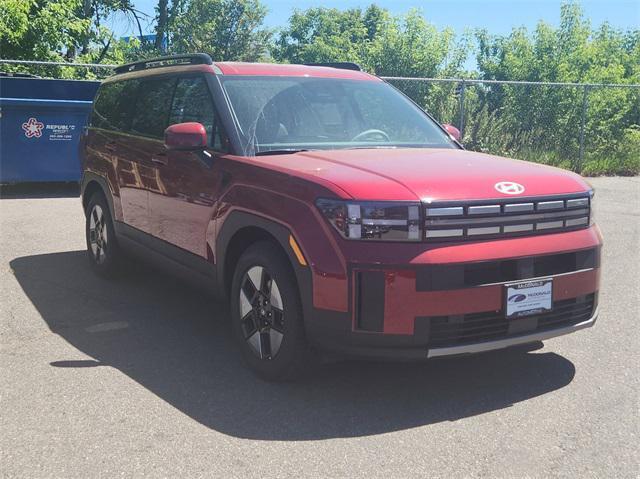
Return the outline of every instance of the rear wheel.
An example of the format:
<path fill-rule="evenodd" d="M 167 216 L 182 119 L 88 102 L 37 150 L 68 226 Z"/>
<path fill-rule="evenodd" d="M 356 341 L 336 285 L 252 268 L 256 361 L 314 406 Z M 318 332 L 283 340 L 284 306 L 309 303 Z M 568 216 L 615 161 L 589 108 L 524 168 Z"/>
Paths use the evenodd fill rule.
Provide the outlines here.
<path fill-rule="evenodd" d="M 87 206 L 86 215 L 86 235 L 87 251 L 91 267 L 99 275 L 105 277 L 112 277 L 117 274 L 119 265 L 121 260 L 121 254 L 116 239 L 113 224 L 106 200 L 102 194 L 98 193 L 94 193 L 91 197 Z"/>
<path fill-rule="evenodd" d="M 291 380 L 300 377 L 309 365 L 311 356 L 304 334 L 304 330 L 301 304 L 295 278 L 287 259 L 278 247 L 268 242 L 260 242 L 249 247 L 239 259 L 232 282 L 231 303 L 234 335 L 239 345 L 245 360 L 252 370 L 262 377 L 269 380 Z"/>

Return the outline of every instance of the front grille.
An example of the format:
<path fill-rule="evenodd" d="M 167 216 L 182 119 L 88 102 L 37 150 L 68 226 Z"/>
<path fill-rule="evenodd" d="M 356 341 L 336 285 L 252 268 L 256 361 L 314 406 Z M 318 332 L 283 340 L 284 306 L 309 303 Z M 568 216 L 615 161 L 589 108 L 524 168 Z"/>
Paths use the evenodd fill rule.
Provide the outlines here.
<path fill-rule="evenodd" d="M 514 319 L 506 319 L 503 312 L 486 312 L 452 316 L 445 316 L 426 318 L 429 322 L 429 348 L 457 346 L 471 344 L 486 341 L 503 339 L 516 336 L 555 329 L 577 324 L 587 320 L 592 316 L 595 306 L 595 293 L 572 299 L 554 302 L 552 311 L 545 313 Z"/>
<path fill-rule="evenodd" d="M 542 234 L 586 228 L 590 221 L 590 196 L 585 194 L 563 196 L 492 200 L 484 201 L 435 203 L 425 206 L 425 238 L 429 241 L 456 240 L 470 240 Z"/>
<path fill-rule="evenodd" d="M 452 264 L 431 264 L 419 266 L 416 271 L 416 290 L 420 292 L 459 289 L 498 283 L 563 274 L 581 270 L 597 268 L 600 264 L 600 252 L 599 247 L 575 252 L 511 259 Z"/>

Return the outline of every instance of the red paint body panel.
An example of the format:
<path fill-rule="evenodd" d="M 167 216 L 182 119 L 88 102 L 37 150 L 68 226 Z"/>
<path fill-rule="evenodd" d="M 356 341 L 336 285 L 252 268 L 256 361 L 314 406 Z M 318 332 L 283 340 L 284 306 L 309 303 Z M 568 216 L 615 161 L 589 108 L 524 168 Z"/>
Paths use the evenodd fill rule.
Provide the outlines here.
<path fill-rule="evenodd" d="M 309 173 L 310 168 L 315 169 L 326 179 L 339 186 L 353 197 L 364 200 L 381 200 L 385 199 L 434 201 L 439 200 L 464 200 L 510 198 L 514 196 L 499 193 L 494 187 L 496 183 L 507 180 L 522 184 L 526 188 L 521 196 L 551 195 L 582 192 L 590 189 L 588 184 L 578 175 L 568 171 L 529 162 L 509 159 L 458 149 L 417 149 L 404 149 L 337 150 L 302 152 L 285 159 L 279 156 L 269 158 L 275 165 L 284 161 L 288 167 Z"/>
<path fill-rule="evenodd" d="M 385 272 L 386 281 L 385 298 L 385 311 L 384 334 L 413 334 L 415 318 L 421 316 L 436 316 L 459 315 L 477 312 L 500 311 L 503 306 L 503 285 L 493 285 L 447 291 L 416 292 L 416 275 L 414 271 Z M 553 301 L 573 298 L 598 291 L 599 277 L 599 269 L 557 276 L 553 280 Z"/>
<path fill-rule="evenodd" d="M 602 237 L 598 226 L 587 229 L 555 234 L 517 238 L 495 242 L 483 242 L 461 245 L 443 245 L 439 248 L 428 251 L 415 258 L 412 262 L 423 263 L 457 263 L 490 260 L 504 258 L 517 258 L 535 256 L 546 254 L 575 251 L 592 248 L 602 244 Z"/>
<path fill-rule="evenodd" d="M 327 312 L 350 333 L 360 334 L 355 326 L 353 270 L 385 271 L 383 331 L 363 334 L 367 336 L 412 336 L 416 316 L 442 316 L 502 310 L 503 285 L 490 285 L 444 291 L 416 291 L 416 270 L 421 265 L 446 265 L 522 258 L 597 249 L 603 241 L 597 226 L 562 233 L 462 242 L 404 242 L 349 241 L 341 237 L 316 208 L 317 198 L 427 202 L 536 197 L 587 192 L 591 188 L 581 177 L 566 170 L 457 149 L 367 149 L 314 151 L 254 157 L 235 156 L 208 150 L 213 162 L 204 167 L 197 151 L 167 151 L 162 141 L 90 128 L 84 142 L 83 170 L 104 179 L 112 201 L 114 218 L 180 249 L 213 263 L 219 260 L 211 255 L 224 243 L 219 236 L 230 216 L 237 211 L 247 212 L 285 227 L 299 244 L 311 271 L 310 302 L 314 310 Z M 352 79 L 356 81 L 381 81 L 365 73 L 326 67 L 220 62 L 213 65 L 174 66 L 122 74 L 119 78 L 135 78 L 157 74 L 193 72 L 229 75 L 262 75 Z M 554 276 L 553 300 L 574 298 L 598 291 L 599 275 L 598 269 Z M 498 192 L 493 185 L 504 180 L 520 183 L 526 190 L 515 197 Z"/>
<path fill-rule="evenodd" d="M 331 230 L 340 248 L 341 256 L 354 266 L 361 264 L 383 268 L 390 265 L 451 264 L 528 257 L 583 250 L 597 247 L 602 244 L 601 234 L 595 226 L 587 229 L 557 234 L 464 243 L 435 243 L 431 244 L 421 243 L 416 244 L 361 242 L 348 241 L 340 238 Z M 348 297 L 348 277 L 345 269 L 339 274 L 314 283 L 314 307 L 326 309 L 337 309 L 336 304 L 346 304 Z M 312 264 L 322 263 L 321 259 L 317 258 Z M 324 257 L 325 251 L 320 250 Z"/>
<path fill-rule="evenodd" d="M 348 311 L 348 303 L 346 292 L 341 292 L 346 282 L 346 263 L 332 229 L 321 216 L 314 203 L 316 197 L 330 195 L 331 191 L 289 175 L 261 167 L 260 162 L 256 162 L 250 167 L 243 161 L 237 161 L 229 156 L 220 159 L 223 168 L 231 174 L 235 181 L 220 197 L 218 211 L 215 219 L 216 231 L 219 231 L 231 212 L 235 210 L 247 211 L 286 226 L 296 238 L 313 272 L 313 290 L 314 304 L 318 304 L 325 308 L 340 311 Z M 215 252 L 215 243 L 211 247 Z"/>

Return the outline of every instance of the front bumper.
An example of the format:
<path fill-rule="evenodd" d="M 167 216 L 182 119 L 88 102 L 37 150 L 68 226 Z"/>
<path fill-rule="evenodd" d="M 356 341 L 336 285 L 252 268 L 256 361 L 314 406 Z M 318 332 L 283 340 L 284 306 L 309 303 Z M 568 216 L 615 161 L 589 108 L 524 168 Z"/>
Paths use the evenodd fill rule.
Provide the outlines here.
<path fill-rule="evenodd" d="M 596 308 L 593 314 L 588 320 L 572 325 L 556 329 L 502 339 L 503 340 L 488 341 L 472 344 L 457 346 L 443 347 L 428 349 L 425 357 L 429 358 L 443 356 L 450 356 L 484 352 L 506 348 L 519 345 L 541 341 L 568 334 L 574 332 L 587 328 L 592 327 L 595 323 L 598 316 L 598 309 Z"/>
<path fill-rule="evenodd" d="M 565 319 L 557 326 L 545 327 L 528 332 L 507 334 L 499 339 L 472 340 L 462 341 L 458 344 L 438 346 L 432 345 L 429 338 L 429 327 L 420 327 L 429 323 L 416 321 L 416 331 L 411 335 L 396 335 L 355 331 L 347 331 L 338 327 L 343 321 L 323 315 L 322 323 L 323 327 L 313 332 L 311 336 L 314 343 L 323 351 L 345 357 L 394 360 L 425 360 L 431 358 L 479 353 L 543 341 L 591 327 L 595 324 L 598 316 L 597 294 L 592 294 L 593 301 L 590 305 L 588 314 Z M 531 316 L 516 320 L 511 324 L 538 322 L 540 317 Z"/>
<path fill-rule="evenodd" d="M 434 264 L 428 260 L 402 263 L 382 262 L 374 264 L 361 262 L 349 263 L 347 270 L 349 305 L 342 312 L 314 306 L 310 321 L 306 322 L 308 337 L 319 349 L 347 356 L 410 360 L 481 352 L 544 340 L 593 326 L 597 316 L 597 303 L 600 278 L 600 255 L 601 239 L 596 229 L 580 231 L 583 239 L 580 249 L 554 250 L 553 244 L 546 243 L 542 254 L 482 258 L 467 256 L 460 262 Z M 537 278 L 553 278 L 553 309 L 549 312 L 508 320 L 504 313 L 506 283 L 533 280 Z M 475 249 L 493 246 L 498 253 L 515 240 L 508 242 L 487 242 L 476 245 Z M 530 250 L 541 247 L 540 243 L 530 242 Z M 571 233 L 556 236 L 560 241 Z"/>

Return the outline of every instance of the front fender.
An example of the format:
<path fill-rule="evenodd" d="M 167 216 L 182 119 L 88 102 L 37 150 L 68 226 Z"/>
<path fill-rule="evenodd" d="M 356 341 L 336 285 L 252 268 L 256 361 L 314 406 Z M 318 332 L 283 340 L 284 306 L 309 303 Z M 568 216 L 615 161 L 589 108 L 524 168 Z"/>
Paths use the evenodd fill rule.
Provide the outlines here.
<path fill-rule="evenodd" d="M 236 212 L 244 212 L 282 226 L 295 238 L 302 251 L 311 270 L 313 287 L 312 305 L 319 308 L 341 311 L 348 311 L 347 269 L 345 260 L 328 223 L 323 218 L 313 202 L 313 197 L 320 193 L 305 185 L 292 182 L 288 184 L 280 184 L 280 191 L 293 191 L 292 195 L 257 186 L 242 184 L 236 184 L 228 190 L 221 200 L 217 216 L 217 224 L 216 231 L 222 232 L 230 215 Z M 292 254 L 287 237 L 281 240 L 288 254 Z M 216 243 L 217 258 L 225 248 L 219 249 Z"/>
<path fill-rule="evenodd" d="M 289 245 L 289 238 L 295 234 L 285 225 L 275 220 L 244 211 L 234 210 L 227 215 L 219 231 L 216 246 L 216 265 L 218 277 L 220 281 L 220 293 L 227 298 L 229 293 L 225 279 L 234 272 L 226 271 L 227 253 L 230 248 L 230 244 L 237 233 L 246 228 L 258 228 L 266 233 L 278 243 L 288 258 L 297 281 L 305 318 L 310 318 L 312 301 L 312 273 L 309 265 L 302 266 Z"/>

